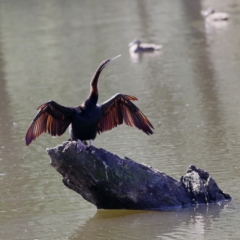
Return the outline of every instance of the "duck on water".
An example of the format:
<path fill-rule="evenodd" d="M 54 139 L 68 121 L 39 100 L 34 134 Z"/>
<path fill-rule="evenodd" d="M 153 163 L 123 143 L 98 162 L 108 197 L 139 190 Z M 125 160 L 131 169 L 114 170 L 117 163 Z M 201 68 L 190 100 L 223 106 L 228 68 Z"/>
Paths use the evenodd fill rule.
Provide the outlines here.
<path fill-rule="evenodd" d="M 214 9 L 210 8 L 204 11 L 201 11 L 202 16 L 204 16 L 206 21 L 209 22 L 226 21 L 229 19 L 229 14 L 224 12 L 216 12 Z"/>
<path fill-rule="evenodd" d="M 52 100 L 41 105 L 37 109 L 38 111 L 27 131 L 25 139 L 26 145 L 30 145 L 30 143 L 43 133 L 46 132 L 53 136 L 61 136 L 69 126 L 70 140 L 74 140 L 77 141 L 77 151 L 79 152 L 82 147 L 81 141 L 90 140 L 90 146 L 91 144 L 91 140 L 95 139 L 97 134 L 107 131 L 124 123 L 129 126 L 134 126 L 148 135 L 153 134 L 153 126 L 144 114 L 131 101 L 137 100 L 137 98 L 133 96 L 118 93 L 105 102 L 99 105 L 97 104 L 99 95 L 98 86 L 98 81 L 101 71 L 112 61 L 119 57 L 120 55 L 113 58 L 107 59 L 100 64 L 92 78 L 90 85 L 90 92 L 88 97 L 81 105 L 74 107 L 66 107 L 59 104 Z"/>
<path fill-rule="evenodd" d="M 129 44 L 129 51 L 135 53 L 137 53 L 152 52 L 160 50 L 162 47 L 162 45 L 158 45 L 150 43 L 142 43 L 139 39 L 135 39 L 130 43 Z"/>

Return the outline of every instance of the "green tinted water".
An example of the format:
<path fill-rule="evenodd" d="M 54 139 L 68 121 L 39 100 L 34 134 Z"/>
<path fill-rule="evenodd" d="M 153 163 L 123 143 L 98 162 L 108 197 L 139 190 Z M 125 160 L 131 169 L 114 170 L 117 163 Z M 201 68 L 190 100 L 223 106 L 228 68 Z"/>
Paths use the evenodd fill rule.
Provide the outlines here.
<path fill-rule="evenodd" d="M 240 208 L 240 196 L 238 183 L 240 179 L 239 161 L 240 151 L 240 81 L 240 55 L 238 50 L 240 46 L 240 4 L 233 0 L 224 2 L 215 0 L 206 0 L 199 3 L 191 1 L 113 1 L 105 0 L 98 2 L 90 0 L 86 1 L 40 1 L 24 0 L 12 1 L 0 0 L 0 206 L 0 239 L 172 239 L 220 239 L 237 239 L 239 234 Z M 148 136 L 133 128 L 122 126 L 98 136 L 94 144 L 119 155 L 129 157 L 137 161 L 146 163 L 178 179 L 183 175 L 190 164 L 194 164 L 209 171 L 222 189 L 234 198 L 230 203 L 183 209 L 175 212 L 121 211 L 97 211 L 94 205 L 87 202 L 74 192 L 65 188 L 61 181 L 61 177 L 50 165 L 45 149 L 56 145 L 69 138 L 67 133 L 59 139 L 46 134 L 42 135 L 27 148 L 24 142 L 25 133 L 39 105 L 51 99 L 65 106 L 75 106 L 82 103 L 89 94 L 89 82 L 97 66 L 102 60 L 119 54 L 123 55 L 104 70 L 99 81 L 100 98 L 98 102 L 103 102 L 118 92 L 136 96 L 139 100 L 136 104 L 148 117 L 155 127 L 154 135 Z M 133 58 L 129 56 L 127 45 L 135 36 L 145 41 L 163 45 L 161 52 L 153 56 L 149 55 Z M 200 9 L 215 5 L 218 10 L 225 10 L 232 16 L 226 26 L 216 26 L 206 25 L 200 14 Z"/>

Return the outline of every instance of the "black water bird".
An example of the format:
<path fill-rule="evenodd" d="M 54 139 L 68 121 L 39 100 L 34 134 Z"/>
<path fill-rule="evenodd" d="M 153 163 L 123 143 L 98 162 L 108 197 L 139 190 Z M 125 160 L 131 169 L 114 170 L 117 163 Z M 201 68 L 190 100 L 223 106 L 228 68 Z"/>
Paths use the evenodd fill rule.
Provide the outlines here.
<path fill-rule="evenodd" d="M 147 135 L 153 134 L 153 126 L 147 118 L 131 101 L 137 100 L 136 97 L 119 93 L 100 105 L 97 104 L 99 94 L 97 84 L 101 72 L 107 65 L 109 63 L 119 57 L 120 55 L 113 58 L 107 59 L 100 64 L 92 78 L 90 85 L 90 92 L 88 97 L 80 106 L 72 107 L 66 107 L 59 104 L 52 100 L 41 105 L 37 108 L 38 112 L 34 118 L 26 134 L 25 140 L 27 146 L 40 135 L 45 132 L 47 132 L 53 136 L 61 136 L 70 125 L 69 131 L 71 140 L 76 140 L 78 143 L 78 151 L 81 143 L 79 140 L 83 141 L 90 140 L 90 145 L 92 140 L 96 139 L 96 134 L 110 130 L 118 125 L 121 125 L 124 121 L 127 126 L 134 126 L 146 133 Z"/>

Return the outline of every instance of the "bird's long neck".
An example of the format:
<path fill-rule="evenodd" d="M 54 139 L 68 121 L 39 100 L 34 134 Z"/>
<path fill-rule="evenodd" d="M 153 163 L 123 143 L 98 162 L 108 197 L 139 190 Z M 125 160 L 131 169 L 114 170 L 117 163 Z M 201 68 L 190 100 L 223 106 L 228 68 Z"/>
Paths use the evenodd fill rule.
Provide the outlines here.
<path fill-rule="evenodd" d="M 100 75 L 102 71 L 107 65 L 109 63 L 119 57 L 121 55 L 116 56 L 116 57 L 104 60 L 98 67 L 92 78 L 91 82 L 90 83 L 90 91 L 89 96 L 87 101 L 90 102 L 92 103 L 90 104 L 97 104 L 99 94 L 97 84 L 98 86 L 98 80 Z"/>
<path fill-rule="evenodd" d="M 93 76 L 93 77 L 90 83 L 90 91 L 88 99 L 88 101 L 86 101 L 92 105 L 96 105 L 98 100 L 98 85 L 97 87 L 98 83 L 99 76 L 101 72 L 101 70 L 100 72 L 98 68 L 97 70 Z"/>
<path fill-rule="evenodd" d="M 104 60 L 99 66 L 94 74 L 90 83 L 90 90 L 89 99 L 93 99 L 95 100 L 97 95 L 97 100 L 98 98 L 99 93 L 98 90 L 98 80 L 100 75 L 102 71 L 105 67 L 110 61 L 110 59 L 106 59 L 108 60 Z"/>
<path fill-rule="evenodd" d="M 98 86 L 98 81 L 101 71 L 102 70 L 97 69 L 97 70 L 93 76 L 91 81 L 90 84 L 90 95 L 89 97 L 93 95 L 98 95 L 98 88 L 97 84 Z"/>

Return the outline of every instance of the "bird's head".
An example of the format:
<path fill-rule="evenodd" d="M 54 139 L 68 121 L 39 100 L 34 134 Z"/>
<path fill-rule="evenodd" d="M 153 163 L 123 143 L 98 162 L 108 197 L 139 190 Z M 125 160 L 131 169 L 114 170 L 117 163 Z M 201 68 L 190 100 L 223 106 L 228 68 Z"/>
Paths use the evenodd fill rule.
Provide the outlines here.
<path fill-rule="evenodd" d="M 136 44 L 138 45 L 142 43 L 141 42 L 139 39 L 135 39 L 127 45 L 130 47 Z"/>
<path fill-rule="evenodd" d="M 206 17 L 210 15 L 211 14 L 215 13 L 215 10 L 213 8 L 209 8 L 206 10 L 201 11 L 202 16 Z"/>

